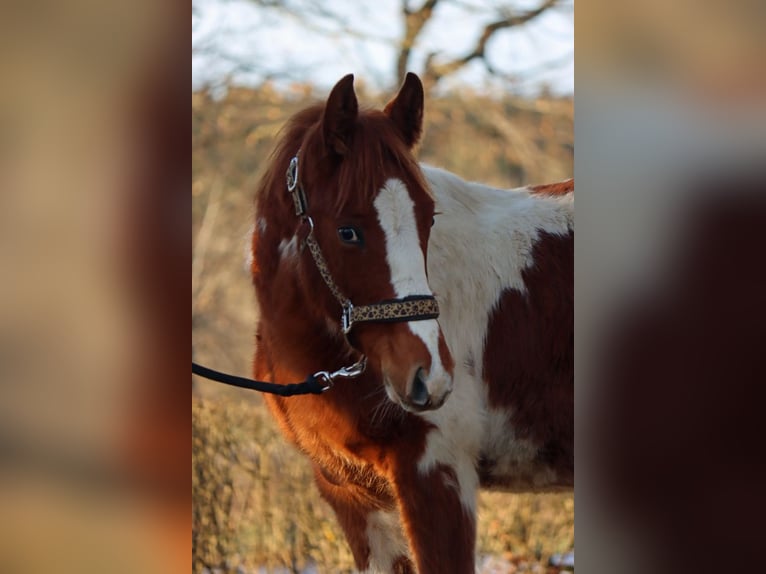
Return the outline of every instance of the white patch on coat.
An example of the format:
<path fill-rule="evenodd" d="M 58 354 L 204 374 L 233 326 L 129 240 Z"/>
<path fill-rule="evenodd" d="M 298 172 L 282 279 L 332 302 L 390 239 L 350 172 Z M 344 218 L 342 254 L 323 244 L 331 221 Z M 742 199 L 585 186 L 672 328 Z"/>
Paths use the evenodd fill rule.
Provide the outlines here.
<path fill-rule="evenodd" d="M 430 431 L 427 438 L 427 447 L 417 466 L 419 472 L 423 477 L 437 470 L 439 466 L 445 466 L 453 471 L 457 482 L 447 484 L 455 490 L 462 505 L 469 516 L 474 518 L 476 514 L 476 495 L 479 485 L 479 480 L 475 465 L 475 459 L 464 452 L 454 450 L 453 440 L 455 437 L 453 433 L 443 433 L 439 429 Z"/>
<path fill-rule="evenodd" d="M 518 490 L 541 489 L 556 483 L 556 474 L 552 469 L 537 461 L 538 445 L 532 441 L 516 437 L 512 421 L 512 414 L 506 410 L 498 409 L 488 409 L 487 425 L 482 443 L 482 455 L 492 462 L 490 475 L 496 480 L 505 484 L 508 489 L 514 490 L 514 485 Z"/>
<path fill-rule="evenodd" d="M 392 286 L 396 297 L 402 298 L 412 295 L 432 295 L 426 275 L 425 261 L 421 250 L 414 210 L 414 204 L 404 183 L 397 179 L 389 179 L 378 194 L 374 202 L 380 224 L 385 234 L 387 261 L 389 266 Z M 438 346 L 439 336 L 439 326 L 436 320 L 407 321 L 408 328 L 422 340 L 431 357 L 431 367 L 425 382 L 430 393 L 435 396 L 440 396 L 451 386 L 451 379 L 442 364 Z"/>
<path fill-rule="evenodd" d="M 436 294 L 441 310 L 440 324 L 456 363 L 470 360 L 475 364 L 477 376 L 482 377 L 483 353 L 488 320 L 504 289 L 526 291 L 521 272 L 532 263 L 532 251 L 541 231 L 563 235 L 572 231 L 574 219 L 573 195 L 555 196 L 535 195 L 524 189 L 504 190 L 465 181 L 446 171 L 423 165 L 422 169 L 436 200 L 436 216 L 428 248 L 428 275 L 430 284 Z"/>
<path fill-rule="evenodd" d="M 371 512 L 367 517 L 366 533 L 370 551 L 370 558 L 369 567 L 364 572 L 375 573 L 391 572 L 393 562 L 401 556 L 409 556 L 408 544 L 403 532 L 398 511 L 380 511 Z"/>
<path fill-rule="evenodd" d="M 482 446 L 482 453 L 495 463 L 495 473 L 504 476 L 508 475 L 513 467 L 523 467 L 531 464 L 537 453 L 537 448 L 529 441 L 516 439 L 511 422 L 510 412 L 499 409 L 488 409 L 487 425 Z"/>
<path fill-rule="evenodd" d="M 297 253 L 297 236 L 293 235 L 289 241 L 285 239 L 281 240 L 278 247 L 281 259 L 284 260 L 294 257 Z"/>
<path fill-rule="evenodd" d="M 526 292 L 521 272 L 532 263 L 532 251 L 541 231 L 565 236 L 574 228 L 574 195 L 554 196 L 535 195 L 525 189 L 503 190 L 464 181 L 449 172 L 423 165 L 423 172 L 435 197 L 437 214 L 428 247 L 428 277 L 441 309 L 439 323 L 455 362 L 454 391 L 442 408 L 419 415 L 438 427 L 429 433 L 425 452 L 419 463 L 420 472 L 426 472 L 438 463 L 451 465 L 457 473 L 464 505 L 470 509 L 478 481 L 473 466 L 468 470 L 467 459 L 474 465 L 483 449 L 490 448 L 498 455 L 502 464 L 528 461 L 530 445 L 515 438 L 511 427 L 488 411 L 488 390 L 483 378 L 484 348 L 489 317 L 506 288 Z"/>
<path fill-rule="evenodd" d="M 474 518 L 476 514 L 476 493 L 479 483 L 476 465 L 481 446 L 481 438 L 484 426 L 484 393 L 481 383 L 475 378 L 470 376 L 464 364 L 455 364 L 453 391 L 442 407 L 434 411 L 425 412 L 419 415 L 437 427 L 429 432 L 426 439 L 426 448 L 418 463 L 417 469 L 421 475 L 430 474 L 439 464 L 452 468 L 457 479 L 456 489 L 461 502 L 467 513 Z"/>

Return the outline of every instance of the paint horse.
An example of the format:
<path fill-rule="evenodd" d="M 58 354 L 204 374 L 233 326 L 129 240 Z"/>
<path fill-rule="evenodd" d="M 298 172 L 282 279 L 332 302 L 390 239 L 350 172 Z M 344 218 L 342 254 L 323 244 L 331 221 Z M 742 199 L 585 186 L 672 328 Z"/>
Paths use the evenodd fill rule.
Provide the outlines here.
<path fill-rule="evenodd" d="M 311 458 L 318 489 L 334 510 L 350 545 L 358 570 L 423 574 L 475 572 L 476 490 L 483 486 L 523 492 L 568 489 L 573 481 L 573 183 L 530 189 L 500 190 L 465 182 L 450 173 L 419 165 L 411 153 L 422 130 L 423 90 L 419 78 L 410 73 L 395 98 L 382 110 L 359 110 L 351 75 L 340 80 L 324 103 L 297 113 L 286 126 L 257 189 L 252 271 L 260 311 L 254 372 L 257 379 L 285 382 L 301 381 L 307 373 L 350 365 L 366 355 L 366 370 L 353 381 L 341 381 L 323 394 L 288 398 L 269 396 L 266 400 L 286 437 Z M 385 306 L 414 303 L 428 305 L 391 319 Z M 357 309 L 383 309 L 355 318 Z"/>

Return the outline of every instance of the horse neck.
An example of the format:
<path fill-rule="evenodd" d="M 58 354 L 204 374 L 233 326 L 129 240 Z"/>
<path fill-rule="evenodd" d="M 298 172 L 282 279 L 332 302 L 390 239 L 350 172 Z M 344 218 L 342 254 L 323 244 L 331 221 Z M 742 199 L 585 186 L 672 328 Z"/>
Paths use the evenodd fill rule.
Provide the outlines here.
<path fill-rule="evenodd" d="M 524 190 L 503 190 L 465 181 L 448 172 L 423 165 L 423 171 L 436 198 L 437 222 L 432 231 L 428 251 L 428 276 L 432 290 L 440 295 L 441 318 L 440 324 L 453 354 L 470 353 L 480 357 L 484 343 L 481 335 L 485 331 L 487 318 L 504 291 L 511 289 L 523 293 L 528 292 L 525 270 L 537 268 L 534 249 L 544 232 L 550 237 L 547 243 L 570 242 L 573 225 L 573 203 L 571 197 L 552 198 L 534 195 Z M 555 260 L 550 269 L 567 269 L 571 262 L 571 254 L 567 249 L 557 248 L 546 252 L 546 260 Z M 557 290 L 567 289 L 565 276 L 557 272 L 535 288 L 546 289 L 555 300 Z"/>

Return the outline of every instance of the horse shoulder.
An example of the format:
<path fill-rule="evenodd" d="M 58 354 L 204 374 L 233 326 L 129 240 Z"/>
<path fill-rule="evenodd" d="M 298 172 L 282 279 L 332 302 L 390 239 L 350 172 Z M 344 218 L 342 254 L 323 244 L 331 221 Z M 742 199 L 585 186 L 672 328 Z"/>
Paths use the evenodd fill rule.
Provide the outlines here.
<path fill-rule="evenodd" d="M 479 472 L 484 485 L 520 490 L 534 490 L 571 485 L 573 470 L 573 194 L 573 180 L 531 188 L 500 190 L 464 181 L 445 171 L 427 167 L 423 168 L 437 201 L 437 217 L 429 250 L 429 277 L 443 309 L 442 326 L 458 366 L 465 370 L 465 378 L 480 387 L 474 400 L 459 401 L 477 412 L 478 420 L 482 421 Z M 471 385 L 456 385 L 455 394 Z"/>

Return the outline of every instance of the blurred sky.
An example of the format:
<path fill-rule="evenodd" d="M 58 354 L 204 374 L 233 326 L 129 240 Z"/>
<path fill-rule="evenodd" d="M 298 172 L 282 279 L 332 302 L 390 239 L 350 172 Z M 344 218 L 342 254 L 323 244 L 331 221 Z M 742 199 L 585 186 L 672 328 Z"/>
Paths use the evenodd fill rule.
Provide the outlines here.
<path fill-rule="evenodd" d="M 327 90 L 344 74 L 351 72 L 372 87 L 387 90 L 395 86 L 395 50 L 391 42 L 402 34 L 400 0 L 377 0 L 373 2 L 360 2 L 352 0 L 330 0 L 321 4 L 321 9 L 344 15 L 347 27 L 359 34 L 350 33 L 333 21 L 297 16 L 273 9 L 260 7 L 250 0 L 194 0 L 192 79 L 194 89 L 206 83 L 220 84 L 229 74 L 236 83 L 256 83 L 266 76 L 276 74 L 276 82 L 309 81 Z M 522 27 L 498 32 L 488 46 L 488 58 L 493 67 L 515 78 L 509 82 L 490 77 L 482 63 L 474 61 L 458 73 L 440 83 L 440 89 L 465 83 L 481 91 L 500 90 L 534 94 L 545 83 L 557 94 L 572 94 L 574 85 L 573 44 L 573 12 L 571 7 L 551 10 Z M 451 56 L 462 55 L 475 40 L 485 24 L 496 18 L 495 6 L 509 3 L 475 0 L 437 4 L 432 20 L 425 27 L 418 47 L 413 52 L 411 71 L 421 72 L 427 52 L 436 51 Z M 537 6 L 538 2 L 518 0 L 512 4 L 516 10 L 523 11 Z M 300 4 L 300 0 L 291 0 L 291 4 Z"/>

